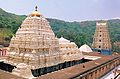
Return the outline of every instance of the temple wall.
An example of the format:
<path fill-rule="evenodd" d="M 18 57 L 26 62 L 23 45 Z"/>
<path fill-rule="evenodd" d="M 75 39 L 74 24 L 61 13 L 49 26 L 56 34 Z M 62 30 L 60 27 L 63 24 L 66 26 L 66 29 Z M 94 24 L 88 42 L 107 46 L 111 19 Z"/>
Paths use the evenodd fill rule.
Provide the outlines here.
<path fill-rule="evenodd" d="M 116 67 L 120 65 L 120 58 L 118 57 L 119 58 L 115 58 L 115 59 L 105 63 L 99 66 L 94 68 L 87 72 L 82 74 L 82 73 L 78 76 L 72 78 L 79 79 L 99 79 L 107 73 L 109 72 Z"/>

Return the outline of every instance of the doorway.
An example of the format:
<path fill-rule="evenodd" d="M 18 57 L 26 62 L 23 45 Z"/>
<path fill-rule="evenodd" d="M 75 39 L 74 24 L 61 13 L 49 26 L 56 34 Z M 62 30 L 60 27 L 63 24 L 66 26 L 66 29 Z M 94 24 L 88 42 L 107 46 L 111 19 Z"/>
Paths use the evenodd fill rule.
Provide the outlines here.
<path fill-rule="evenodd" d="M 101 53 L 101 50 L 99 50 L 97 51 Z"/>

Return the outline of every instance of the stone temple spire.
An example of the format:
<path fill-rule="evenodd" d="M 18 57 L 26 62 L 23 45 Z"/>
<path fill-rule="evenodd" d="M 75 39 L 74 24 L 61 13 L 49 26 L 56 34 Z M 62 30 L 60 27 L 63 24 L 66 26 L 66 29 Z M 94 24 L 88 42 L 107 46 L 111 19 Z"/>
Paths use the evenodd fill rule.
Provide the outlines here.
<path fill-rule="evenodd" d="M 14 56 L 15 55 L 11 61 L 10 59 L 10 64 L 8 61 L 8 65 L 9 64 L 16 66 L 20 63 L 25 63 L 25 64 L 30 66 L 32 70 L 47 67 L 48 67 L 59 64 L 59 63 L 63 63 L 62 58 L 62 52 L 59 51 L 59 41 L 55 36 L 54 32 L 52 31 L 51 26 L 50 26 L 48 21 L 44 18 L 44 16 L 40 14 L 37 10 L 37 5 L 35 8 L 35 11 L 30 14 L 23 22 L 21 26 L 22 27 L 18 29 L 16 33 L 16 36 L 12 38 L 12 39 L 9 46 L 10 50 L 9 49 L 10 54 L 8 54 L 8 56 L 12 54 L 11 52 L 14 52 Z M 19 60 L 15 58 L 18 57 L 19 59 Z M 28 58 L 29 60 L 25 59 Z M 19 46 L 19 51 L 18 49 Z M 11 58 L 11 56 L 9 57 Z M 5 61 L 7 62 L 7 60 Z M 28 30 L 25 30 L 26 29 Z"/>
<path fill-rule="evenodd" d="M 108 26 L 107 22 L 103 21 L 99 21 L 101 22 L 97 22 L 96 25 L 96 29 L 93 41 L 92 47 L 93 51 L 100 52 L 101 52 L 101 54 L 109 55 L 113 54 L 111 52 L 112 49 L 110 39 L 108 30 Z"/>

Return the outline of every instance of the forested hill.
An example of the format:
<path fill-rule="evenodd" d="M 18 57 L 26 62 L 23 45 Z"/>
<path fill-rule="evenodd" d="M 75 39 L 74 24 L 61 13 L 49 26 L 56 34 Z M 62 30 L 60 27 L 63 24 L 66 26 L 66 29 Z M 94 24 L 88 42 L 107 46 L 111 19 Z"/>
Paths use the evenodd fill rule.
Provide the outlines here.
<path fill-rule="evenodd" d="M 9 41 L 10 39 L 13 35 L 13 33 L 14 35 L 16 31 L 26 16 L 24 15 L 17 15 L 10 13 L 9 13 L 5 11 L 0 8 L 0 42 L 4 42 L 4 40 Z"/>
<path fill-rule="evenodd" d="M 91 45 L 94 35 L 96 27 L 96 21 L 92 21 L 76 22 L 67 22 L 59 20 L 53 19 L 48 19 L 48 21 L 49 21 L 52 28 L 57 36 L 60 37 L 62 35 L 66 38 L 72 40 L 70 41 L 75 41 L 78 46 L 80 46 L 86 43 L 86 44 Z M 108 20 L 108 28 L 112 44 L 114 41 L 120 41 L 120 21 L 119 19 L 115 19 L 113 20 Z"/>
<path fill-rule="evenodd" d="M 63 36 L 63 37 L 70 40 L 75 42 L 79 47 L 84 44 L 86 43 L 87 44 L 91 46 L 92 40 L 93 39 L 96 26 L 95 21 L 91 21 L 75 22 L 66 22 L 61 20 L 48 18 L 46 19 L 49 21 L 52 28 L 55 34 L 59 37 L 61 37 L 62 34 Z M 21 25 L 22 21 L 27 17 L 24 15 L 17 15 L 10 13 L 3 11 L 5 10 L 0 9 L 0 39 L 1 43 L 3 41 L 9 41 L 12 36 L 13 35 L 14 35 L 20 25 Z M 109 25 L 108 27 L 111 40 L 112 44 L 115 41 L 120 41 L 120 21 L 119 19 L 115 19 L 113 20 L 108 20 L 108 25 Z"/>

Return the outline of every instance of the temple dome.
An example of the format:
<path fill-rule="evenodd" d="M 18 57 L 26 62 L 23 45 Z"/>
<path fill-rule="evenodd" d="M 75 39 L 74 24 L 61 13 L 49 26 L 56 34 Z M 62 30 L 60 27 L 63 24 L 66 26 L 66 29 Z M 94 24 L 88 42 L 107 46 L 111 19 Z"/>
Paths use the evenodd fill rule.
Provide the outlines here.
<path fill-rule="evenodd" d="M 59 43 L 63 44 L 66 43 L 70 43 L 70 41 L 62 37 L 59 39 Z"/>
<path fill-rule="evenodd" d="M 41 14 L 37 11 L 35 11 L 31 13 L 30 16 L 39 16 L 39 18 Z"/>
<path fill-rule="evenodd" d="M 82 52 L 94 52 L 92 50 L 88 45 L 84 44 L 85 45 L 83 45 L 78 49 Z"/>

